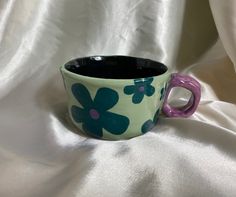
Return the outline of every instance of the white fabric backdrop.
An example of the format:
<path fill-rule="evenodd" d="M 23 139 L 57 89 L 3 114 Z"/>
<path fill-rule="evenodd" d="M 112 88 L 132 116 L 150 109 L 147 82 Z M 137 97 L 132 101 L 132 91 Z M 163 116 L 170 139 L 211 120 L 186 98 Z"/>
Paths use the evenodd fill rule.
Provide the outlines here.
<path fill-rule="evenodd" d="M 187 197 L 192 196 L 233 197 L 236 193 L 236 91 L 236 76 L 232 60 L 236 66 L 236 24 L 234 19 L 236 8 L 234 0 L 211 0 L 210 4 L 204 0 L 109 0 L 105 1 L 101 0 L 40 0 L 0 0 L 0 7 L 0 197 L 88 197 L 92 196 L 111 197 L 155 196 L 162 197 Z M 68 119 L 66 108 L 67 99 L 58 67 L 72 58 L 97 54 L 124 54 L 154 59 L 166 64 L 174 71 L 190 74 L 199 80 L 202 86 L 202 98 L 198 110 L 191 118 L 185 119 L 180 118 L 170 119 L 163 117 L 152 131 L 142 136 L 124 141 L 105 141 L 88 138 L 78 133 Z M 187 92 L 181 90 L 172 95 L 172 105 L 186 102 Z"/>

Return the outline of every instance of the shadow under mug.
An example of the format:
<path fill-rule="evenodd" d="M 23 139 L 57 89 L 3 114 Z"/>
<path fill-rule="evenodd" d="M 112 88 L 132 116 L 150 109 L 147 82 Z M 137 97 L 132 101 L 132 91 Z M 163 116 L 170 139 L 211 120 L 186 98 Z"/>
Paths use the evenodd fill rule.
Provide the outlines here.
<path fill-rule="evenodd" d="M 201 94 L 200 85 L 196 80 L 189 76 L 176 73 L 171 74 L 166 66 L 162 63 L 146 59 L 127 56 L 91 56 L 75 59 L 70 61 L 61 67 L 61 71 L 67 93 L 69 97 L 68 108 L 70 117 L 75 126 L 87 134 L 94 137 L 111 140 L 126 139 L 134 137 L 145 133 L 153 128 L 157 122 L 161 110 L 167 117 L 188 117 L 194 113 L 199 103 Z M 168 104 L 168 95 L 173 87 L 182 87 L 188 89 L 192 94 L 187 104 L 180 108 L 176 108 Z"/>

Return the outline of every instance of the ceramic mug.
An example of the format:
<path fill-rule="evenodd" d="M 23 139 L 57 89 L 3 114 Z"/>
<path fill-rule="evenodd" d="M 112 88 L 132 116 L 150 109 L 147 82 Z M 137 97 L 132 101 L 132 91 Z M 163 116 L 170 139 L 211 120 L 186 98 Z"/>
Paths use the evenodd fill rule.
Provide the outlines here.
<path fill-rule="evenodd" d="M 87 134 L 94 137 L 111 140 L 126 139 L 134 137 L 145 133 L 153 128 L 157 122 L 161 110 L 167 117 L 188 117 L 194 113 L 200 101 L 200 85 L 196 80 L 189 76 L 183 75 L 177 73 L 171 74 L 166 66 L 162 63 L 146 59 L 127 56 L 92 56 L 75 59 L 70 61 L 61 67 L 61 72 L 63 77 L 66 90 L 69 96 L 68 108 L 70 117 L 75 126 Z M 181 108 L 175 108 L 169 105 L 167 101 L 169 93 L 173 87 L 182 87 L 187 89 L 193 93 L 187 104 Z"/>

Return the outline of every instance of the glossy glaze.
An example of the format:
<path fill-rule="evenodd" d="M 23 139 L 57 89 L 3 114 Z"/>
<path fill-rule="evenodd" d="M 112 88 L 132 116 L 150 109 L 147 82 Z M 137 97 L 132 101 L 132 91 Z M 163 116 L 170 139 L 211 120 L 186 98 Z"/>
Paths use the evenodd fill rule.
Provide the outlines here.
<path fill-rule="evenodd" d="M 126 56 L 92 56 L 94 57 L 79 58 L 71 61 L 66 64 L 65 68 L 71 72 L 85 76 L 100 78 L 113 79 L 127 79 L 144 78 L 148 77 L 161 75 L 167 71 L 167 67 L 161 63 L 153 61 L 148 59 L 138 58 Z"/>
<path fill-rule="evenodd" d="M 64 79 L 65 87 L 69 96 L 68 108 L 70 117 L 75 126 L 88 135 L 98 138 L 111 140 L 128 139 L 145 133 L 153 128 L 157 122 L 160 112 L 163 111 L 166 116 L 173 117 L 189 117 L 196 109 L 200 99 L 200 84 L 190 77 L 185 75 L 175 74 L 170 74 L 166 66 L 161 63 L 146 59 L 124 56 L 93 56 L 91 57 L 79 58 L 70 61 L 60 68 Z M 176 86 L 186 88 L 191 91 L 193 95 L 186 106 L 179 109 L 170 106 L 167 102 L 168 96 L 172 88 Z"/>

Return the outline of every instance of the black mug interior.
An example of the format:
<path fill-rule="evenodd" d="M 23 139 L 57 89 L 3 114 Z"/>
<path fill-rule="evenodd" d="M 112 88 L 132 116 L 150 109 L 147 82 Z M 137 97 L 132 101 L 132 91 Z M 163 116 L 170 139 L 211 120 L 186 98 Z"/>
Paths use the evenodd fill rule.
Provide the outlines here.
<path fill-rule="evenodd" d="M 143 78 L 157 76 L 163 74 L 167 71 L 167 67 L 162 63 L 153 61 L 149 59 L 139 58 L 127 56 L 92 56 L 88 57 L 80 58 L 72 60 L 65 64 L 65 69 L 76 74 L 92 77 L 110 79 L 130 79 Z"/>

